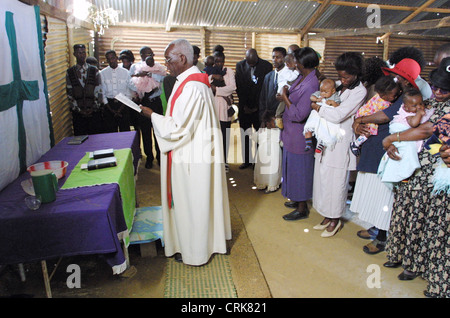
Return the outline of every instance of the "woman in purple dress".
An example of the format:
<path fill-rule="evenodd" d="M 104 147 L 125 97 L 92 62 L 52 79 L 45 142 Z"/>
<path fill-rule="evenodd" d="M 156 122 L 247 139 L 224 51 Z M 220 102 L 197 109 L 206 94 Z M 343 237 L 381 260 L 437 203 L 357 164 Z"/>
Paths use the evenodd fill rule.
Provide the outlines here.
<path fill-rule="evenodd" d="M 285 220 L 289 221 L 307 218 L 309 214 L 307 203 L 312 197 L 314 162 L 314 148 L 305 151 L 306 142 L 303 133 L 304 126 L 311 110 L 310 96 L 319 89 L 319 82 L 316 76 L 316 68 L 319 63 L 318 55 L 311 47 L 305 47 L 294 51 L 296 66 L 300 74 L 298 78 L 291 86 L 289 90 L 285 87 L 278 99 L 286 104 L 286 109 L 283 115 L 283 122 L 284 128 L 281 133 L 281 140 L 283 144 L 282 175 L 282 195 L 291 200 L 285 203 L 285 206 L 296 209 L 290 213 L 283 216 Z"/>

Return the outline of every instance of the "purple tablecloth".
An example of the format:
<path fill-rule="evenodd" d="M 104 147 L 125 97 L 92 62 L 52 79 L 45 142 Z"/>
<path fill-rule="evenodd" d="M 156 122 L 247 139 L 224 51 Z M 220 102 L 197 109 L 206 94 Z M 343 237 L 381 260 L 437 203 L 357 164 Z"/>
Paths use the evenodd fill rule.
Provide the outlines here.
<path fill-rule="evenodd" d="M 57 200 L 51 203 L 44 204 L 36 211 L 29 210 L 26 206 L 24 200 L 28 195 L 23 191 L 20 183 L 31 177 L 27 171 L 0 192 L 0 264 L 25 263 L 72 255 L 104 254 L 108 263 L 113 267 L 125 263 L 125 258 L 117 234 L 127 230 L 122 208 L 121 198 L 118 184 L 107 184 L 96 186 L 61 190 L 57 192 Z M 66 176 L 59 180 L 59 186 L 62 186 L 73 168 L 86 153 L 91 151 L 108 148 L 120 149 L 127 148 L 132 148 L 136 172 L 140 154 L 139 142 L 136 132 L 91 135 L 82 145 L 67 145 L 70 136 L 59 143 L 37 161 L 62 160 L 69 162 Z"/>

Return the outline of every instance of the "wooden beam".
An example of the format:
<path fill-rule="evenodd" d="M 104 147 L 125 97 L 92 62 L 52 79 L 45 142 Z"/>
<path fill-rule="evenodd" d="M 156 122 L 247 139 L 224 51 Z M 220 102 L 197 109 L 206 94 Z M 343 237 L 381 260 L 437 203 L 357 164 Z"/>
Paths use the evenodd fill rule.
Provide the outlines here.
<path fill-rule="evenodd" d="M 173 19 L 175 12 L 178 0 L 172 0 L 171 3 L 167 19 L 166 26 L 166 31 L 169 32 L 171 31 L 171 25 L 173 21 Z"/>
<path fill-rule="evenodd" d="M 398 32 L 402 32 L 414 30 L 420 30 L 440 28 L 445 27 L 449 27 L 450 23 L 450 17 L 445 17 L 445 18 L 433 20 L 426 20 L 422 21 L 399 24 L 386 25 L 379 28 L 359 28 L 342 30 L 319 33 L 312 35 L 308 35 L 309 39 L 322 38 L 336 37 L 341 36 L 354 36 L 361 35 L 380 34 L 388 32 L 391 33 Z"/>
<path fill-rule="evenodd" d="M 380 7 L 380 9 L 388 10 L 409 11 L 415 11 L 420 8 L 418 7 L 404 6 L 397 5 L 379 4 L 375 4 Z M 370 5 L 374 5 L 370 3 L 365 3 L 349 1 L 332 1 L 331 3 L 332 5 L 357 7 L 367 7 Z M 450 13 L 450 9 L 444 8 L 426 8 L 422 11 L 424 12 L 439 13 L 445 13 L 449 14 Z M 319 0 L 315 2 L 321 3 L 326 2 L 323 0 Z"/>
<path fill-rule="evenodd" d="M 302 28 L 300 32 L 301 36 L 302 39 L 309 31 L 323 14 L 329 6 L 332 1 L 333 0 L 325 0 L 320 6 L 314 13 L 303 28 Z"/>
<path fill-rule="evenodd" d="M 179 30 L 198 30 L 202 28 L 208 31 L 227 31 L 246 32 L 269 33 L 297 34 L 299 33 L 300 29 L 264 29 L 256 28 L 234 27 L 227 27 L 205 26 L 178 25 L 174 26 L 171 26 L 170 31 Z M 156 24 L 136 23 L 120 22 L 114 25 L 116 26 L 123 27 L 150 28 L 165 29 L 166 25 L 162 24 Z"/>
<path fill-rule="evenodd" d="M 440 28 L 446 27 L 450 27 L 450 16 L 448 16 L 444 18 L 440 20 L 440 21 L 437 27 Z"/>
<path fill-rule="evenodd" d="M 428 0 L 416 10 L 411 14 L 399 23 L 402 24 L 407 23 L 415 17 L 430 5 L 434 3 L 437 0 Z M 393 32 L 388 32 L 379 38 L 383 41 L 386 38 L 390 36 L 392 33 Z"/>

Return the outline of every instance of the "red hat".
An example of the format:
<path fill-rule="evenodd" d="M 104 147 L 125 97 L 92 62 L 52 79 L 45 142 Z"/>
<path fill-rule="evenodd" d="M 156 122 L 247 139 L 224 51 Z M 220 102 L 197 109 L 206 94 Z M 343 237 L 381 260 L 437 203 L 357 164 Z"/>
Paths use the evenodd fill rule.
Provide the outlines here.
<path fill-rule="evenodd" d="M 403 77 L 417 89 L 419 89 L 415 81 L 421 72 L 421 68 L 419 64 L 414 60 L 409 58 L 405 58 L 399 62 L 392 68 L 383 67 L 382 70 L 385 75 L 390 75 L 390 73 L 394 73 Z"/>

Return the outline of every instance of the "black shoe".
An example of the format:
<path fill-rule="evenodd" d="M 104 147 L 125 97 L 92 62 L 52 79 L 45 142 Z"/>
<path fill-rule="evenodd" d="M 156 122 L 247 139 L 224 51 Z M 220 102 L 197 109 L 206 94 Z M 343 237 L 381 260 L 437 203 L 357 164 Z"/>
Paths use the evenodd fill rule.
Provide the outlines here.
<path fill-rule="evenodd" d="M 404 281 L 412 280 L 416 278 L 418 276 L 414 273 L 410 273 L 412 274 L 405 272 L 407 271 L 403 271 L 399 276 L 398 274 L 398 279 Z"/>
<path fill-rule="evenodd" d="M 436 298 L 438 297 L 434 294 L 429 292 L 430 291 L 424 290 L 423 292 L 424 296 L 426 296 L 428 298 Z"/>
<path fill-rule="evenodd" d="M 289 208 L 297 208 L 299 204 L 299 202 L 293 201 L 288 201 L 284 203 L 285 206 Z"/>
<path fill-rule="evenodd" d="M 389 268 L 396 268 L 400 267 L 402 263 L 400 262 L 393 262 L 387 261 L 389 262 L 384 263 L 383 266 Z"/>
<path fill-rule="evenodd" d="M 175 261 L 178 262 L 183 262 L 182 259 L 182 255 L 180 253 L 176 253 L 174 257 Z"/>
<path fill-rule="evenodd" d="M 304 219 L 308 218 L 309 214 L 309 211 L 307 210 L 300 212 L 296 210 L 295 210 L 290 213 L 283 216 L 283 219 L 287 221 L 292 221 Z"/>
<path fill-rule="evenodd" d="M 249 163 L 244 163 L 240 165 L 239 168 L 240 169 L 245 169 L 251 166 L 251 164 Z"/>
<path fill-rule="evenodd" d="M 153 165 L 153 160 L 151 160 L 147 159 L 145 166 L 146 169 L 151 169 Z"/>

